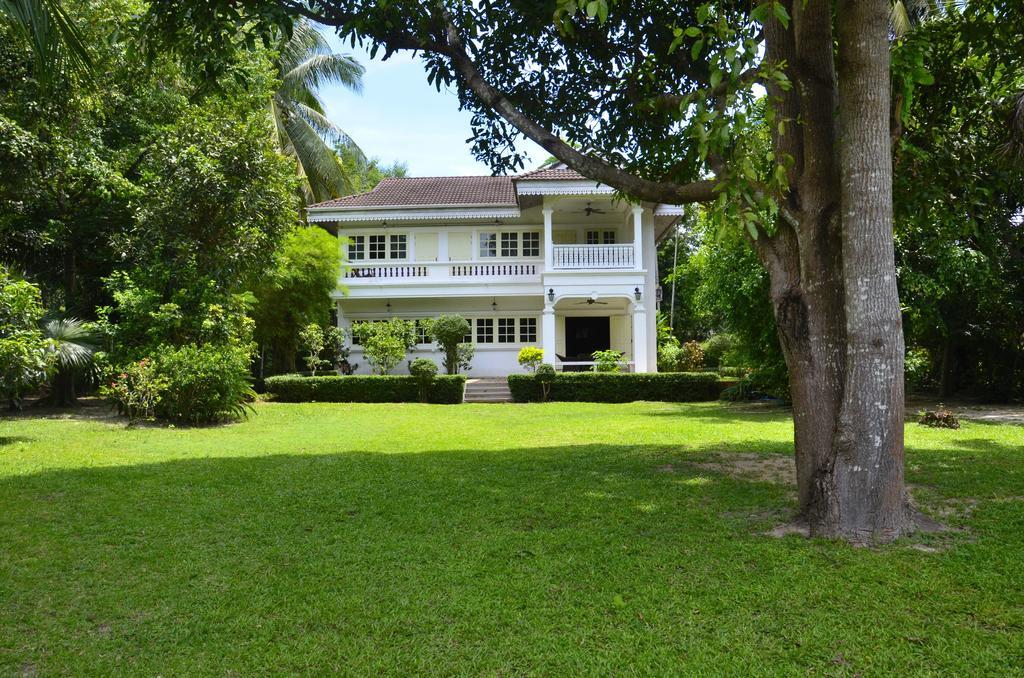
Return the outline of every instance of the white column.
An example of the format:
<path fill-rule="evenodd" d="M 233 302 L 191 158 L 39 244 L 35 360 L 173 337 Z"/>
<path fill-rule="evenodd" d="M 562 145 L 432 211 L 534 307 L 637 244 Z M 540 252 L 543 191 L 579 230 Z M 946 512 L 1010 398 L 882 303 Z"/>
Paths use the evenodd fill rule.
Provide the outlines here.
<path fill-rule="evenodd" d="M 555 312 L 553 303 L 546 303 L 542 317 L 541 337 L 543 353 L 544 353 L 543 362 L 548 364 L 555 365 L 556 357 L 556 339 L 555 335 L 556 331 Z"/>
<path fill-rule="evenodd" d="M 544 271 L 551 271 L 553 267 L 553 238 L 552 221 L 553 209 L 546 207 L 542 209 L 544 221 Z"/>
<path fill-rule="evenodd" d="M 636 269 L 640 269 L 644 267 L 643 252 L 643 225 L 642 221 L 643 213 L 643 207 L 638 205 L 633 207 L 633 221 L 634 231 L 633 235 L 634 251 L 634 265 Z"/>
<path fill-rule="evenodd" d="M 644 304 L 637 302 L 632 305 L 632 336 L 634 371 L 640 373 L 645 373 L 649 371 L 648 366 L 648 339 L 647 316 Z"/>

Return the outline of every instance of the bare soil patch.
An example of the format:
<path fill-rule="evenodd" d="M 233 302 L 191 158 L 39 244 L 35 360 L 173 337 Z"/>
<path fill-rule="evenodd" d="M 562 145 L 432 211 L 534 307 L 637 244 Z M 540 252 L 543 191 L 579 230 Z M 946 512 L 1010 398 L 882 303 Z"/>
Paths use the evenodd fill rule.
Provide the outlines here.
<path fill-rule="evenodd" d="M 794 459 L 787 455 L 765 455 L 754 453 L 730 453 L 724 452 L 718 454 L 714 459 L 702 462 L 694 462 L 694 466 L 706 470 L 746 480 L 779 484 L 795 487 L 796 481 Z"/>

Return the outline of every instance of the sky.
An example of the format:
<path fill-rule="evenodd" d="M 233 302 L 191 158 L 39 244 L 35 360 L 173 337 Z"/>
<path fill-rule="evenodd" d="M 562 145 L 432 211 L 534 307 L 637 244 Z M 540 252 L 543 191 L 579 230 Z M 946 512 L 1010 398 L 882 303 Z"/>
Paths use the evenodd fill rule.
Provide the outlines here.
<path fill-rule="evenodd" d="M 406 163 L 410 176 L 432 176 L 492 174 L 488 166 L 474 159 L 470 151 L 470 111 L 458 111 L 458 99 L 455 93 L 442 88 L 440 93 L 427 83 L 426 74 L 418 58 L 413 58 L 409 52 L 398 52 L 387 61 L 371 60 L 367 50 L 341 43 L 337 36 L 329 33 L 328 38 L 336 52 L 351 54 L 365 67 L 363 94 L 359 95 L 337 85 L 324 86 L 320 92 L 328 117 L 352 137 L 368 157 L 378 157 L 385 166 L 397 161 Z M 545 160 L 549 154 L 531 142 L 524 142 L 529 158 L 525 169 L 531 169 Z"/>

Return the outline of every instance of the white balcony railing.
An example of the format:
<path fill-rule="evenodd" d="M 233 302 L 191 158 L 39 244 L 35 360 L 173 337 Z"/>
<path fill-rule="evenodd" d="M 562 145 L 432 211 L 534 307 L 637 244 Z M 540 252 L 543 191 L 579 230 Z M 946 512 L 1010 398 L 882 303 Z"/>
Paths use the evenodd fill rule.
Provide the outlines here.
<path fill-rule="evenodd" d="M 368 263 L 350 264 L 342 274 L 344 285 L 357 284 L 359 280 L 366 280 L 366 284 L 394 283 L 398 284 L 427 281 L 432 282 L 479 280 L 504 281 L 516 282 L 539 281 L 543 267 L 542 263 L 535 261 L 521 262 L 508 261 L 497 263 L 471 262 L 445 262 L 372 264 Z"/>
<path fill-rule="evenodd" d="M 605 245 L 553 245 L 553 269 L 634 269 L 634 248 L 632 244 L 607 244 Z"/>

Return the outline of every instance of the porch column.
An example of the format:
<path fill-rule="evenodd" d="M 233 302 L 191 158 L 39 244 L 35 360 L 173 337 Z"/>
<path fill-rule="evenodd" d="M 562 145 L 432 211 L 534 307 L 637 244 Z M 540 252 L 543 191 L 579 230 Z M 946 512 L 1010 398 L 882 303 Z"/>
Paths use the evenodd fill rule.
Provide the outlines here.
<path fill-rule="evenodd" d="M 642 221 L 643 211 L 643 207 L 638 205 L 633 207 L 633 220 L 634 232 L 633 236 L 634 250 L 634 269 L 642 269 L 644 266 L 643 251 L 643 226 Z"/>
<path fill-rule="evenodd" d="M 552 222 L 553 208 L 546 207 L 542 209 L 544 222 L 544 271 L 550 271 L 553 267 L 553 239 Z"/>
<path fill-rule="evenodd" d="M 544 309 L 542 318 L 541 337 L 543 353 L 543 362 L 554 366 L 556 359 L 556 340 L 555 335 L 556 331 L 555 312 L 553 303 L 546 303 Z"/>
<path fill-rule="evenodd" d="M 632 307 L 632 336 L 634 371 L 640 373 L 645 373 L 649 371 L 648 366 L 648 336 L 646 312 L 644 305 L 639 302 L 635 302 Z"/>

